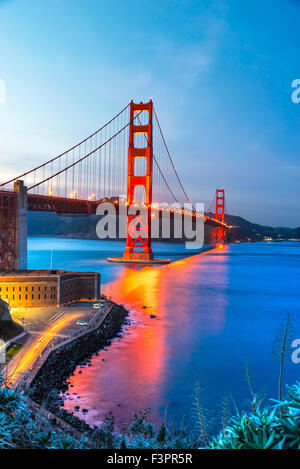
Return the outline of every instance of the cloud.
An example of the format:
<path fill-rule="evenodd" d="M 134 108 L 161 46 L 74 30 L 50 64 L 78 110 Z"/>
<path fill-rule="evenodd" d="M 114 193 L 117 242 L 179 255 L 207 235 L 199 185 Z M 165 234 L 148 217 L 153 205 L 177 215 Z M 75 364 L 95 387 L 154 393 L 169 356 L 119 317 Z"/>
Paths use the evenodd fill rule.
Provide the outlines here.
<path fill-rule="evenodd" d="M 211 10 L 208 15 L 200 15 L 195 18 L 193 40 L 182 40 L 172 41 L 163 37 L 157 39 L 154 43 L 154 56 L 157 62 L 161 62 L 161 57 L 167 65 L 171 73 L 175 74 L 178 80 L 190 84 L 194 82 L 200 77 L 208 73 L 213 66 L 216 60 L 218 52 L 227 24 L 224 16 L 217 15 Z"/>

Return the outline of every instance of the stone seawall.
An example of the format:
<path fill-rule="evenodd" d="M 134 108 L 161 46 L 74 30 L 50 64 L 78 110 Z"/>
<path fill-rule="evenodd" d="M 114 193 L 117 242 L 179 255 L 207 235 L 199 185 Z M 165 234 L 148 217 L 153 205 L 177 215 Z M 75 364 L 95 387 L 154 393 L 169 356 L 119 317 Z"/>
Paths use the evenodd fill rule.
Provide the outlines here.
<path fill-rule="evenodd" d="M 39 370 L 33 380 L 28 391 L 32 400 L 41 405 L 68 423 L 81 432 L 91 432 L 92 430 L 86 423 L 71 413 L 69 413 L 63 408 L 63 400 L 59 393 L 64 392 L 68 389 L 68 379 L 74 372 L 77 366 L 81 364 L 87 364 L 92 355 L 110 344 L 112 339 L 119 336 L 123 325 L 126 324 L 127 310 L 122 306 L 115 304 L 103 323 L 96 329 L 88 332 L 69 343 L 63 345 L 58 349 L 53 350 Z"/>

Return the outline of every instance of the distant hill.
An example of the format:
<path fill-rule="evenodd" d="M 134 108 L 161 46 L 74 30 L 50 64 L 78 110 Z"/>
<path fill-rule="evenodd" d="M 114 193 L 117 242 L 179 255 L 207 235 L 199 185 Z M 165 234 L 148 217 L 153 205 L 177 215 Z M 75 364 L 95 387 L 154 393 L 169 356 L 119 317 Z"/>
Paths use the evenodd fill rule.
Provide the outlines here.
<path fill-rule="evenodd" d="M 100 217 L 95 215 L 83 216 L 64 216 L 51 212 L 28 212 L 28 236 L 55 236 L 60 237 L 75 238 L 98 239 L 95 231 L 96 224 Z"/>
<path fill-rule="evenodd" d="M 85 216 L 63 216 L 50 212 L 29 212 L 28 232 L 29 236 L 50 236 L 72 238 L 97 239 L 95 227 L 99 217 L 95 215 Z M 229 241 L 235 241 L 237 240 L 244 241 L 248 240 L 255 241 L 263 240 L 265 238 L 270 238 L 278 240 L 295 239 L 300 239 L 300 227 L 295 229 L 281 227 L 275 228 L 252 223 L 241 217 L 230 215 L 226 215 L 225 219 L 226 223 L 234 227 L 229 233 Z"/>
<path fill-rule="evenodd" d="M 271 238 L 275 240 L 300 239 L 300 227 L 295 229 L 283 227 L 275 227 L 265 226 L 257 224 L 252 223 L 239 216 L 226 215 L 225 220 L 227 224 L 233 226 L 233 228 L 230 232 L 229 236 L 229 240 L 245 240 L 250 239 L 253 241 L 257 241 L 261 240 L 265 238 Z"/>

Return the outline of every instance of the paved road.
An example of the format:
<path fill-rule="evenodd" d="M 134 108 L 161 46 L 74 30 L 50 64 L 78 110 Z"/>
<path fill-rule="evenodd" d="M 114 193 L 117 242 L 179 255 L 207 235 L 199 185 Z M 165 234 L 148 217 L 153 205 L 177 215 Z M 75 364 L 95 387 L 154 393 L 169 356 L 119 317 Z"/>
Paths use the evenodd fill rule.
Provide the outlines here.
<path fill-rule="evenodd" d="M 20 352 L 8 365 L 5 369 L 4 374 L 10 383 L 15 383 L 20 381 L 26 373 L 30 371 L 35 361 L 42 353 L 45 348 L 50 342 L 55 343 L 57 338 L 68 337 L 74 330 L 78 330 L 83 326 L 79 326 L 75 323 L 79 320 L 88 322 L 93 318 L 97 310 L 93 308 L 93 303 L 79 303 L 61 308 L 50 308 L 14 309 L 11 311 L 13 319 L 21 323 L 29 332 L 24 341 L 24 345 Z"/>

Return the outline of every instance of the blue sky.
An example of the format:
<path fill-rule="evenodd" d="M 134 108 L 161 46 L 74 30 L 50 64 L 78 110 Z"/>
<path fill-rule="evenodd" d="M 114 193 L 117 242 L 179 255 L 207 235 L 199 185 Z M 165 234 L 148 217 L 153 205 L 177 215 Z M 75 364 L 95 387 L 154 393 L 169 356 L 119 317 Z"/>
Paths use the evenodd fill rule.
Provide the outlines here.
<path fill-rule="evenodd" d="M 228 211 L 259 223 L 281 226 L 300 226 L 299 198 L 300 162 L 300 104 L 294 104 L 291 99 L 293 79 L 300 78 L 300 2 L 296 0 L 182 0 L 178 1 L 166 0 L 0 0 L 0 79 L 6 82 L 6 104 L 0 104 L 0 180 L 27 169 L 59 153 L 100 126 L 132 99 L 138 101 L 153 98 L 169 146 L 184 183 L 195 200 L 209 202 L 217 186 L 226 188 Z"/>

